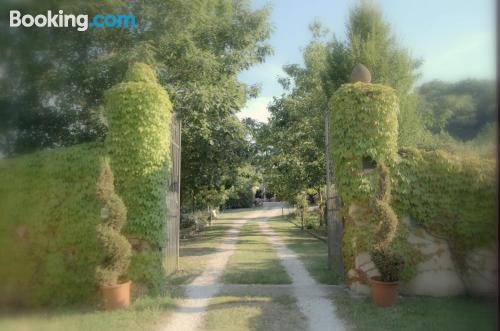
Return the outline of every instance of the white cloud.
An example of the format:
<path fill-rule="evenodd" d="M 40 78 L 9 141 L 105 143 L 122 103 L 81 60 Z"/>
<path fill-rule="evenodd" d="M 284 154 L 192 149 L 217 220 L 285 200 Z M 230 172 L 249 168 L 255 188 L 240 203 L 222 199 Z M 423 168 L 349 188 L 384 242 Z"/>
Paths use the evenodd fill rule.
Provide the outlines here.
<path fill-rule="evenodd" d="M 267 108 L 268 104 L 272 101 L 273 97 L 271 96 L 262 96 L 254 99 L 249 100 L 243 109 L 237 114 L 238 118 L 242 119 L 248 117 L 249 117 L 258 121 L 268 123 L 269 112 Z"/>

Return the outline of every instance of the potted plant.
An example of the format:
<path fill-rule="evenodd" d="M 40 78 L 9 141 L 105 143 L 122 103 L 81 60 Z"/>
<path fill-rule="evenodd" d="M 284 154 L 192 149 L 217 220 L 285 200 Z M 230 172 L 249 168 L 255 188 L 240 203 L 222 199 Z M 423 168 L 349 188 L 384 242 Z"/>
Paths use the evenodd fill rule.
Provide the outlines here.
<path fill-rule="evenodd" d="M 101 162 L 101 170 L 99 179 L 97 185 L 98 196 L 103 206 L 101 213 L 102 223 L 97 225 L 97 234 L 99 242 L 101 243 L 104 251 L 104 255 L 102 263 L 96 269 L 96 278 L 101 287 L 102 296 L 105 309 L 110 309 L 123 308 L 128 306 L 130 302 L 130 281 L 122 281 L 121 278 L 127 270 L 129 265 L 131 254 L 131 246 L 127 239 L 120 232 L 126 220 L 127 214 L 124 203 L 114 191 L 113 176 L 108 160 L 106 159 Z"/>
<path fill-rule="evenodd" d="M 396 235 L 399 219 L 390 205 L 391 199 L 391 184 L 387 167 L 381 162 L 378 167 L 380 178 L 380 190 L 377 198 L 373 200 L 373 206 L 374 216 L 379 225 L 376 234 L 377 243 L 370 253 L 372 261 L 379 271 L 380 276 L 372 277 L 370 281 L 372 292 L 372 298 L 375 304 L 382 307 L 387 307 L 393 305 L 396 301 L 399 282 L 404 266 L 404 262 L 403 257 L 392 249 L 391 245 Z"/>
<path fill-rule="evenodd" d="M 404 261 L 400 255 L 389 248 L 379 247 L 372 250 L 371 255 L 371 259 L 379 271 L 380 276 L 371 277 L 370 282 L 373 302 L 380 307 L 386 307 L 391 306 L 396 302 L 398 291 L 400 277 L 404 266 Z"/>

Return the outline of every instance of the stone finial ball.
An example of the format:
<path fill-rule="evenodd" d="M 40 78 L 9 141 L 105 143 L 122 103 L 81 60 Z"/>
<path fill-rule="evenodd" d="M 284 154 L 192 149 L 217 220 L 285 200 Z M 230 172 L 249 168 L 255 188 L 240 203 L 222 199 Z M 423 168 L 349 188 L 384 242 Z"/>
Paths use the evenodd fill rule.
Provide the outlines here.
<path fill-rule="evenodd" d="M 362 64 L 361 65 L 360 63 L 356 65 L 351 74 L 350 81 L 352 83 L 359 82 L 370 83 L 371 81 L 371 74 L 369 70 Z"/>

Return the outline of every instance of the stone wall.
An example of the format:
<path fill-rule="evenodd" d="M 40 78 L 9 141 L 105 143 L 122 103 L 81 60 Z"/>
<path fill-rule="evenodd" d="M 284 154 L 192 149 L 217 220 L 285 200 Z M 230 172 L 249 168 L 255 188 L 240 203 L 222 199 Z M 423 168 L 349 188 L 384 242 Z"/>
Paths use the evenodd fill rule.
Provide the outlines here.
<path fill-rule="evenodd" d="M 466 294 L 486 296 L 494 296 L 496 292 L 498 270 L 496 252 L 496 246 L 474 249 L 466 254 L 464 272 L 459 269 L 452 253 L 449 243 L 445 239 L 434 236 L 407 217 L 403 217 L 400 221 L 409 226 L 410 232 L 407 240 L 416 248 L 423 258 L 417 266 L 417 273 L 411 280 L 401 283 L 400 293 L 406 295 L 418 295 L 439 297 Z M 359 294 L 370 294 L 370 289 L 367 278 L 379 275 L 378 271 L 371 260 L 368 252 L 361 251 L 356 254 L 353 268 L 347 271 L 348 282 L 350 289 Z M 360 215 L 358 206 L 350 206 L 349 211 L 349 216 L 355 219 Z M 357 218 L 354 223 L 364 221 Z"/>

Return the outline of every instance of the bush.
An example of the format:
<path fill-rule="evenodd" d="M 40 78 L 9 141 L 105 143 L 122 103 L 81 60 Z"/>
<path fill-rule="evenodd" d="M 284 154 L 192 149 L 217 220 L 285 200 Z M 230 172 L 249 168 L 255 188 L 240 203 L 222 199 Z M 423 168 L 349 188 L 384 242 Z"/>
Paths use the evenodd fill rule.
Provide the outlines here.
<path fill-rule="evenodd" d="M 0 280 L 0 304 L 39 305 L 67 304 L 79 302 L 92 301 L 96 292 L 95 268 L 102 259 L 102 254 L 97 241 L 96 227 L 101 221 L 99 216 L 101 204 L 96 194 L 96 181 L 99 175 L 99 163 L 103 149 L 101 144 L 84 144 L 76 146 L 52 150 L 47 150 L 27 155 L 0 160 Z"/>
<path fill-rule="evenodd" d="M 384 282 L 395 282 L 400 280 L 404 267 L 404 261 L 401 255 L 395 252 L 389 248 L 383 248 L 379 247 L 371 251 L 371 258 L 380 273 L 380 280 Z"/>
<path fill-rule="evenodd" d="M 98 238 L 105 252 L 102 264 L 96 268 L 96 277 L 99 283 L 103 286 L 112 286 L 118 284 L 119 279 L 127 270 L 129 265 L 131 253 L 131 247 L 128 241 L 120 232 L 125 223 L 127 214 L 125 206 L 123 202 L 116 194 L 114 190 L 114 178 L 107 159 L 104 159 L 101 165 L 101 173 L 98 182 L 98 195 L 100 200 L 104 207 L 101 211 L 101 218 L 103 218 L 103 223 L 97 225 L 97 230 Z"/>
<path fill-rule="evenodd" d="M 136 63 L 131 66 L 125 76 L 126 80 L 105 92 L 105 114 L 109 128 L 106 142 L 115 178 L 116 190 L 123 200 L 128 210 L 128 219 L 124 231 L 129 237 L 146 243 L 145 247 L 150 247 L 150 252 L 133 252 L 129 276 L 134 283 L 146 282 L 142 284 L 156 292 L 164 274 L 162 263 L 162 250 L 165 244 L 165 224 L 167 217 L 166 194 L 166 185 L 170 169 L 170 133 L 172 106 L 165 90 L 156 80 L 154 71 L 146 64 Z"/>
<path fill-rule="evenodd" d="M 133 64 L 126 75 L 129 80 L 115 86 L 105 93 L 105 114 L 109 127 L 106 143 L 110 156 L 111 166 L 115 175 L 115 185 L 117 193 L 121 196 L 128 210 L 128 220 L 124 231 L 130 235 L 146 241 L 156 250 L 160 250 L 164 243 L 165 232 L 164 227 L 167 216 L 166 195 L 165 187 L 168 176 L 170 164 L 170 122 L 172 114 L 172 107 L 167 94 L 163 87 L 153 80 L 154 72 L 146 64 Z"/>
<path fill-rule="evenodd" d="M 372 252 L 375 248 L 380 249 L 377 254 L 389 253 L 388 259 L 395 256 L 389 251 L 389 247 L 397 247 L 405 254 L 400 257 L 405 260 L 406 269 L 402 270 L 404 278 L 410 278 L 415 269 L 414 265 L 417 261 L 414 250 L 407 240 L 408 231 L 405 226 L 398 225 L 398 218 L 391 206 L 391 179 L 388 172 L 397 160 L 398 122 L 398 99 L 393 89 L 383 85 L 358 82 L 353 84 L 344 84 L 334 93 L 330 102 L 331 150 L 335 173 L 335 180 L 345 207 L 342 211 L 346 217 L 343 244 L 344 261 L 347 270 L 354 268 L 354 261 L 357 254 L 363 251 Z M 364 214 L 358 216 L 358 222 L 348 216 L 348 208 L 353 202 L 365 208 Z"/>
<path fill-rule="evenodd" d="M 235 191 L 230 193 L 228 199 L 225 204 L 227 209 L 242 208 L 249 208 L 253 206 L 254 198 L 254 193 L 250 187 L 248 190 L 244 191 Z"/>

